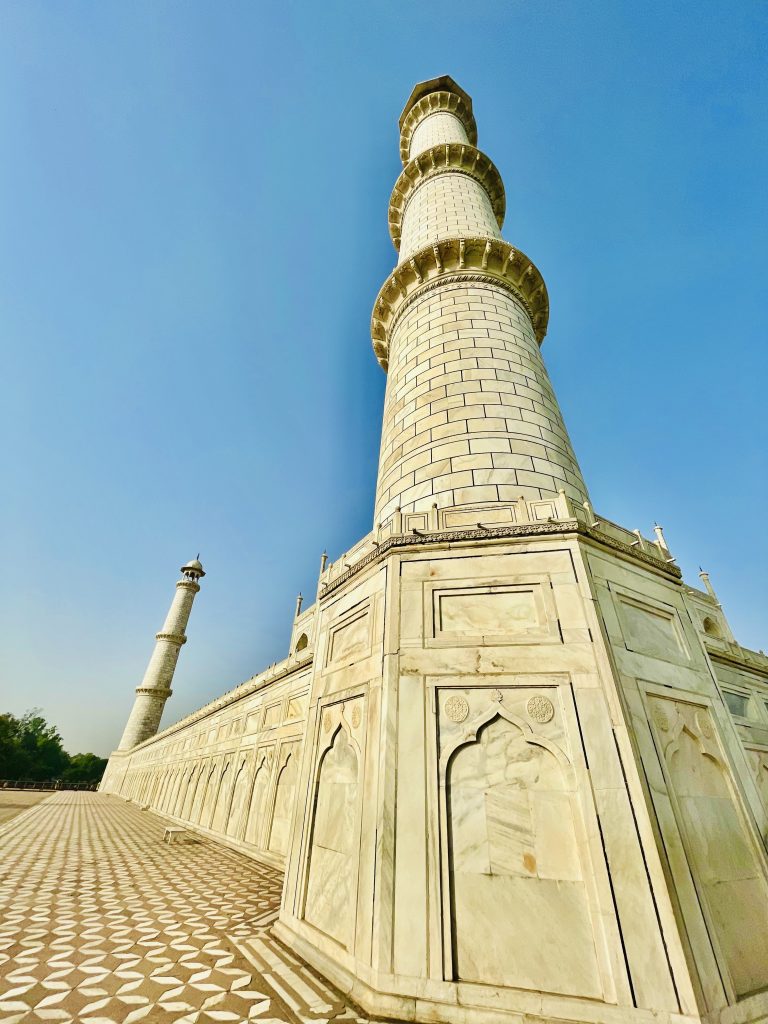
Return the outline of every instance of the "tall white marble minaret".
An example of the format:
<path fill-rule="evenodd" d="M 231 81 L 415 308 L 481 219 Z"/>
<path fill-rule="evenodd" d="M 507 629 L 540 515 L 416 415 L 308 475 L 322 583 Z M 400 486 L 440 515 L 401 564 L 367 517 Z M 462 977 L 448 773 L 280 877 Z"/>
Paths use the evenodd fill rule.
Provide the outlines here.
<path fill-rule="evenodd" d="M 157 633 L 155 647 L 140 686 L 136 688 L 136 699 L 117 750 L 128 750 L 157 734 L 166 700 L 172 695 L 171 684 L 180 649 L 187 639 L 185 632 L 195 595 L 200 590 L 199 581 L 205 574 L 199 559 L 194 559 L 181 568 L 182 578 L 177 582 L 175 595 L 161 631 Z"/>

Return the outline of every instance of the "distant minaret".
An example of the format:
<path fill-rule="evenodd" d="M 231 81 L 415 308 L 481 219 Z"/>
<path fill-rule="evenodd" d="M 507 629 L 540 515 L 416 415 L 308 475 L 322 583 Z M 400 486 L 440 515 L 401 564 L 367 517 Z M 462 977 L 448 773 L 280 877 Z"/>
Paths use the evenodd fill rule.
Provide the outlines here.
<path fill-rule="evenodd" d="M 177 582 L 175 595 L 161 632 L 157 633 L 155 647 L 141 684 L 136 690 L 136 699 L 119 745 L 118 750 L 127 750 L 132 748 L 155 735 L 158 730 L 165 703 L 172 693 L 170 688 L 180 648 L 187 640 L 185 632 L 195 595 L 200 589 L 198 581 L 205 573 L 199 559 L 194 559 L 180 569 L 183 578 Z"/>

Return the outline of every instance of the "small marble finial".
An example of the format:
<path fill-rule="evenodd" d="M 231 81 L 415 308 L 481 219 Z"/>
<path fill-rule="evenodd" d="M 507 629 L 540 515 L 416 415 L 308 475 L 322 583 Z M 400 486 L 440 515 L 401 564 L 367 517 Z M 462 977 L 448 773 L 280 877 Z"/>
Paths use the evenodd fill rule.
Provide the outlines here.
<path fill-rule="evenodd" d="M 709 573 L 705 571 L 700 567 L 699 576 L 703 583 L 707 591 L 712 598 L 717 602 L 717 596 L 710 581 Z"/>

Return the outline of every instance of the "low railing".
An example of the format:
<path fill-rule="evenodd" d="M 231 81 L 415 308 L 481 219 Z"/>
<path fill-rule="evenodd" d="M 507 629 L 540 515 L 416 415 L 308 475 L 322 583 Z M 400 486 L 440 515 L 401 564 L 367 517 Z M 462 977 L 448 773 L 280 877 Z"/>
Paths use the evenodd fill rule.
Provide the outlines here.
<path fill-rule="evenodd" d="M 66 790 L 89 791 L 96 791 L 100 782 L 72 782 L 60 779 L 52 780 L 12 780 L 0 779 L 0 790 L 29 790 L 52 791 Z"/>

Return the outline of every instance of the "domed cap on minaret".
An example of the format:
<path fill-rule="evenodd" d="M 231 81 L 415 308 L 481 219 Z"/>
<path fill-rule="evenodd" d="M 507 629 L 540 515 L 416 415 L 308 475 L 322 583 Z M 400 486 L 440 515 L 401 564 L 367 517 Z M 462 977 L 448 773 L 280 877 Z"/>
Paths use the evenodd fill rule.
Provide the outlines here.
<path fill-rule="evenodd" d="M 192 560 L 185 565 L 181 567 L 181 573 L 188 578 L 197 579 L 201 578 L 206 575 L 198 555 L 198 558 Z"/>
<path fill-rule="evenodd" d="M 429 93 L 438 92 L 450 92 L 460 97 L 465 103 L 468 115 L 472 116 L 472 99 L 450 76 L 444 75 L 418 83 L 414 87 L 399 119 L 399 126 L 401 130 L 407 116 L 419 100 Z"/>
<path fill-rule="evenodd" d="M 413 89 L 399 119 L 400 137 L 400 154 L 404 165 L 408 163 L 411 136 L 418 125 L 429 114 L 443 110 L 456 116 L 463 125 L 470 145 L 477 146 L 477 130 L 472 108 L 472 99 L 450 76 L 444 75 L 417 84 Z"/>

